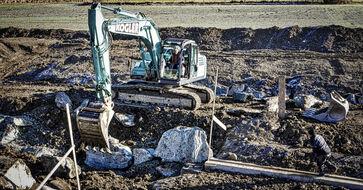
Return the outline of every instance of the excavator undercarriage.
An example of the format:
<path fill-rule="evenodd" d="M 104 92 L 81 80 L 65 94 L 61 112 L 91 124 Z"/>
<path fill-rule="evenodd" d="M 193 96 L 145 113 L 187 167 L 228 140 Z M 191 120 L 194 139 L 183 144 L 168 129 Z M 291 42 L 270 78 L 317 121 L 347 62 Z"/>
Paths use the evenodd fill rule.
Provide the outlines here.
<path fill-rule="evenodd" d="M 113 90 L 116 95 L 114 102 L 118 103 L 119 102 L 123 104 L 142 105 L 152 105 L 170 107 L 176 107 L 191 110 L 195 110 L 199 108 L 202 103 L 206 104 L 210 103 L 213 97 L 213 91 L 206 87 L 194 85 L 187 85 L 179 87 L 173 87 L 169 88 L 161 85 L 156 84 L 152 85 L 143 83 L 133 84 L 128 84 L 116 85 L 112 87 Z"/>

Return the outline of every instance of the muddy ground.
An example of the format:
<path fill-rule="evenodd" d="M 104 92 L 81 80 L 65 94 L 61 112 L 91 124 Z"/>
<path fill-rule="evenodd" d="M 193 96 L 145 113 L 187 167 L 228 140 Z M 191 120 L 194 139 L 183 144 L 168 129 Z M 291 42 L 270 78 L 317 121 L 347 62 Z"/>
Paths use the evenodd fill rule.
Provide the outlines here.
<path fill-rule="evenodd" d="M 227 87 L 238 84 L 247 86 L 251 92 L 264 92 L 265 97 L 277 96 L 276 77 L 283 75 L 287 78 L 287 94 L 291 98 L 299 94 L 312 94 L 323 101 L 329 101 L 329 93 L 335 90 L 345 97 L 354 94 L 358 97 L 362 96 L 363 88 L 363 32 L 361 28 L 352 29 L 339 26 L 311 27 L 302 28 L 296 26 L 284 28 L 253 29 L 243 28 L 228 29 L 206 28 L 160 28 L 161 38 L 174 37 L 194 39 L 200 46 L 202 54 L 206 54 L 208 61 L 208 78 L 198 83 L 212 88 L 215 71 L 219 67 L 218 85 Z M 12 27 L 0 29 L 0 114 L 15 116 L 27 116 L 37 121 L 33 126 L 20 128 L 21 135 L 9 146 L 0 147 L 0 155 L 12 158 L 21 158 L 26 162 L 38 183 L 47 175 L 28 147 L 46 147 L 58 150 L 62 156 L 70 144 L 64 112 L 56 107 L 54 100 L 57 92 L 63 91 L 69 95 L 73 103 L 73 108 L 78 107 L 84 98 L 95 99 L 95 94 L 92 87 L 93 71 L 88 32 L 65 30 L 21 29 Z M 313 126 L 324 136 L 334 152 L 332 160 L 339 167 L 338 174 L 348 176 L 362 178 L 362 148 L 363 104 L 351 103 L 347 120 L 336 123 L 325 123 L 302 117 L 303 110 L 292 104 L 287 105 L 288 118 L 280 120 L 266 111 L 264 100 L 252 100 L 246 103 L 235 102 L 231 96 L 219 96 L 216 105 L 216 114 L 228 127 L 227 131 L 215 128 L 212 146 L 215 157 L 239 160 L 258 164 L 292 168 L 309 171 L 316 171 L 316 165 L 310 161 L 310 147 L 307 137 L 306 129 Z M 82 167 L 81 182 L 82 189 L 184 189 L 234 189 L 247 188 L 272 189 L 299 188 L 303 189 L 324 188 L 334 188 L 326 185 L 295 182 L 278 178 L 203 171 L 197 174 L 189 174 L 166 178 L 161 176 L 154 167 L 164 164 L 157 159 L 139 166 L 132 166 L 128 171 L 97 171 L 84 165 L 85 150 L 80 140 L 77 129 L 73 129 L 77 148 L 78 163 Z M 195 111 L 166 108 L 133 108 L 116 106 L 115 110 L 120 113 L 128 113 L 136 116 L 136 126 L 132 128 L 122 127 L 114 118 L 110 126 L 110 134 L 132 148 L 155 148 L 163 132 L 180 125 L 203 128 L 209 136 L 210 118 L 213 105 L 205 105 Z M 130 64 L 139 59 L 138 40 L 114 35 L 111 52 L 111 62 L 112 82 L 116 84 L 129 79 Z M 229 109 L 252 108 L 263 111 L 263 114 L 230 114 Z M 76 186 L 76 179 L 53 178 Z M 5 130 L 7 126 L 1 125 L 1 130 Z"/>

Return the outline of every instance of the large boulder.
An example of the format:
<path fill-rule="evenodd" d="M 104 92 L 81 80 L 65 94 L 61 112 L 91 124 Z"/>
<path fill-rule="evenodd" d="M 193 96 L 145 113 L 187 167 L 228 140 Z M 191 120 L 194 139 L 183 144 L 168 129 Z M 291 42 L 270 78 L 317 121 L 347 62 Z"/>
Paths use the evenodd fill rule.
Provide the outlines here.
<path fill-rule="evenodd" d="M 162 136 L 154 153 L 154 157 L 161 157 L 163 162 L 172 162 L 189 163 L 187 162 L 199 163 L 204 161 L 208 159 L 209 155 L 212 155 L 212 151 L 209 147 L 207 140 L 207 136 L 205 132 L 201 128 L 195 127 L 193 128 L 180 126 L 173 129 L 166 131 Z"/>
<path fill-rule="evenodd" d="M 112 150 L 104 149 L 105 148 L 100 149 L 97 147 L 89 148 L 89 146 L 86 152 L 86 157 L 85 164 L 96 169 L 100 170 L 117 169 L 121 169 L 129 167 L 132 163 L 132 160 L 133 156 L 131 150 L 128 146 L 122 145 L 118 140 L 111 137 L 109 139 L 110 145 L 110 149 Z"/>
<path fill-rule="evenodd" d="M 2 173 L 6 173 L 2 176 L 0 176 L 0 189 L 30 189 L 36 182 L 34 178 L 33 178 L 30 170 L 23 160 L 20 159 L 15 161 L 12 159 L 4 157 L 0 157 L 0 160 L 2 164 L 6 168 L 2 168 Z"/>

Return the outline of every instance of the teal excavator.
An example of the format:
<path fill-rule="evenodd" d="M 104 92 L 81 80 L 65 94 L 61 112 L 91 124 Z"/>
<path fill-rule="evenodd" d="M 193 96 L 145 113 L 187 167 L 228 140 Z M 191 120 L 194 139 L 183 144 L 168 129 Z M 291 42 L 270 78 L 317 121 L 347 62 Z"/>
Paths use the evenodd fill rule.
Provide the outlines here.
<path fill-rule="evenodd" d="M 113 108 L 115 103 L 123 105 L 150 105 L 174 107 L 193 110 L 198 109 L 201 103 L 210 103 L 213 98 L 213 91 L 209 88 L 192 84 L 192 82 L 198 81 L 206 78 L 207 66 L 206 57 L 200 54 L 198 46 L 195 41 L 186 39 L 169 38 L 161 41 L 158 30 L 152 19 L 146 18 L 144 14 L 126 11 L 121 8 L 114 9 L 103 6 L 98 3 L 94 3 L 88 11 L 88 21 L 90 36 L 90 43 L 92 50 L 92 55 L 96 81 L 94 85 L 98 101 L 90 103 L 78 111 L 76 115 L 77 119 L 77 124 L 81 137 L 82 141 L 89 145 L 109 148 L 108 133 L 108 127 L 114 114 Z M 109 53 L 111 45 L 112 39 L 111 33 L 119 34 L 136 37 L 139 41 L 139 48 L 141 55 L 141 60 L 137 61 L 131 71 L 130 80 L 126 83 L 112 85 L 111 81 L 110 62 Z M 105 19 L 101 11 L 102 8 L 122 17 L 117 18 Z"/>

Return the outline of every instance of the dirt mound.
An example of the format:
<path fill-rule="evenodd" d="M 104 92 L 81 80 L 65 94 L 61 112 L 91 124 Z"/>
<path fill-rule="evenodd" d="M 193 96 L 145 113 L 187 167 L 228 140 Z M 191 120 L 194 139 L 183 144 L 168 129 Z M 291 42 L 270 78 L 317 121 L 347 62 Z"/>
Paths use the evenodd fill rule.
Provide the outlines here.
<path fill-rule="evenodd" d="M 363 28 L 348 28 L 340 26 L 333 26 L 313 27 L 303 27 L 295 26 L 283 28 L 276 27 L 264 29 L 235 28 L 231 29 L 203 28 L 183 28 L 179 27 L 173 28 L 160 28 L 160 35 L 163 40 L 169 37 L 185 38 L 194 40 L 201 45 L 201 49 L 205 50 L 220 51 L 246 50 L 259 49 L 305 50 L 321 52 L 329 52 L 352 53 L 363 51 Z M 0 37 L 4 38 L 17 37 L 50 38 L 64 39 L 89 38 L 88 32 L 84 31 L 75 31 L 59 29 L 51 29 L 47 30 L 39 29 L 22 29 L 10 27 L 0 29 Z M 115 40 L 128 40 L 135 38 L 117 35 L 113 35 Z"/>
<path fill-rule="evenodd" d="M 89 39 L 89 35 L 88 32 L 82 31 L 76 31 L 61 29 L 24 29 L 12 27 L 7 27 L 9 28 L 4 28 L 0 29 L 0 37 L 2 38 L 23 37 L 28 37 L 39 38 L 48 39 L 53 38 L 60 39 L 64 39 L 85 38 Z"/>
<path fill-rule="evenodd" d="M 311 27 L 306 27 L 302 28 L 298 26 L 292 26 L 294 27 L 281 28 L 275 27 L 271 28 L 254 30 L 246 28 L 237 28 L 224 30 L 215 28 L 190 28 L 186 29 L 182 28 L 171 28 L 161 29 L 161 38 L 174 37 L 194 39 L 197 43 L 202 44 L 201 48 L 206 50 L 223 51 L 241 50 L 262 49 L 304 50 L 308 50 L 322 52 L 345 52 L 350 53 L 363 51 L 362 45 L 363 29 L 359 28 L 354 29 L 337 26 Z"/>

